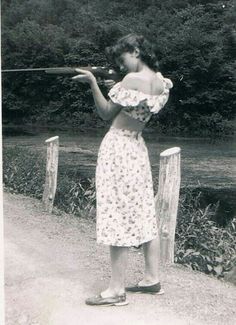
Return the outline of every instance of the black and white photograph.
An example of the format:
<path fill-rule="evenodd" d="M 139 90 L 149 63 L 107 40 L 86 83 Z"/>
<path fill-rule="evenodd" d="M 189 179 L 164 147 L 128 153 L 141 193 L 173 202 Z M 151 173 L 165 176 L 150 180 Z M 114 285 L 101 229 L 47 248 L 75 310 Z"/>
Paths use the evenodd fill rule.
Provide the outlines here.
<path fill-rule="evenodd" d="M 0 324 L 10 325 L 236 325 L 236 0 L 1 0 L 1 117 L 0 240 Z"/>

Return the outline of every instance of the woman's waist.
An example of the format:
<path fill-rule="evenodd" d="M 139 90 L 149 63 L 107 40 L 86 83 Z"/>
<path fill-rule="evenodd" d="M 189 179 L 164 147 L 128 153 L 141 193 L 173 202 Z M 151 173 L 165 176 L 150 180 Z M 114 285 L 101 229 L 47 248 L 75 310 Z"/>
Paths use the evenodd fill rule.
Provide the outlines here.
<path fill-rule="evenodd" d="M 116 127 L 112 125 L 109 130 L 109 133 L 115 133 L 116 135 L 123 136 L 128 136 L 128 137 L 137 139 L 142 138 L 142 131 L 128 129 L 126 128 Z"/>
<path fill-rule="evenodd" d="M 112 127 L 118 129 L 126 130 L 132 132 L 137 133 L 141 133 L 143 130 L 145 126 L 145 123 L 139 121 L 127 115 L 122 112 L 120 112 L 114 119 L 112 123 Z"/>

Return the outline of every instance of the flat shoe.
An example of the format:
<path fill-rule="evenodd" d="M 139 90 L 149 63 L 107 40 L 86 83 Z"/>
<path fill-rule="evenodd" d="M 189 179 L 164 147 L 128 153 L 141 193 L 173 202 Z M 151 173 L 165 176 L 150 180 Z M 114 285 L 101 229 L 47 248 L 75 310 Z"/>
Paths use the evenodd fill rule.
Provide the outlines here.
<path fill-rule="evenodd" d="M 155 283 L 157 284 L 146 286 L 139 286 L 138 284 L 134 286 L 124 288 L 126 289 L 126 291 L 134 293 L 142 293 L 157 294 L 159 295 L 164 294 L 164 291 L 161 287 L 160 283 Z"/>
<path fill-rule="evenodd" d="M 126 295 L 124 292 L 124 294 L 111 297 L 108 297 L 104 298 L 100 295 L 99 295 L 86 299 L 85 303 L 88 305 L 93 306 L 124 306 L 128 304 L 128 302 L 126 299 Z"/>

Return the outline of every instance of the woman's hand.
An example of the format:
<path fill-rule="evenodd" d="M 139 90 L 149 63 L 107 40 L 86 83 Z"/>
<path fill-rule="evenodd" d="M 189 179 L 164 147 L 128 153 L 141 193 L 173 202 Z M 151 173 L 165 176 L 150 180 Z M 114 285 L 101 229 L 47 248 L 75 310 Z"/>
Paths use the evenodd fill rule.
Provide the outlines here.
<path fill-rule="evenodd" d="M 79 74 L 73 77 L 72 76 L 72 80 L 76 80 L 82 83 L 89 83 L 91 87 L 91 85 L 94 81 L 98 83 L 100 85 L 102 85 L 109 89 L 113 87 L 115 83 L 115 81 L 113 80 L 101 80 L 99 77 L 97 81 L 95 77 L 90 71 L 89 71 L 77 68 L 76 67 L 75 71 Z"/>
<path fill-rule="evenodd" d="M 84 70 L 77 68 L 76 67 L 75 71 L 79 74 L 73 77 L 72 76 L 72 80 L 76 80 L 83 83 L 89 83 L 91 85 L 95 80 L 96 82 L 96 79 L 92 73 L 90 71 Z"/>
<path fill-rule="evenodd" d="M 92 93 L 94 99 L 95 105 L 98 111 L 99 116 L 103 119 L 106 120 L 110 119 L 116 115 L 121 108 L 120 106 L 115 105 L 115 108 L 111 106 L 111 102 L 106 99 L 100 89 L 98 85 L 99 81 L 98 77 L 98 81 L 92 73 L 92 72 L 85 70 L 77 68 L 76 67 L 75 71 L 79 73 L 71 79 L 76 80 L 83 83 L 89 83 L 90 87 L 91 87 Z M 109 80 L 103 80 L 103 84 L 107 87 L 111 87 L 116 83 L 112 80 L 108 79 Z"/>
<path fill-rule="evenodd" d="M 109 80 L 111 79 L 107 80 L 103 80 L 102 84 L 107 88 L 110 89 L 114 86 L 116 82 L 113 80 Z"/>

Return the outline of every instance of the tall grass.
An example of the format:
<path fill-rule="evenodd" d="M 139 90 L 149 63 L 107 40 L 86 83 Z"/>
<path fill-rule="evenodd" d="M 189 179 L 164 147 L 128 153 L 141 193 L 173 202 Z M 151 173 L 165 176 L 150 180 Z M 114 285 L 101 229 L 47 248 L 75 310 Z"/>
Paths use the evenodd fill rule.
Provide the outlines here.
<path fill-rule="evenodd" d="M 219 226 L 214 220 L 214 216 L 217 209 L 218 203 L 209 205 L 203 209 L 200 206 L 200 200 L 201 192 L 196 196 L 191 189 L 185 188 L 180 197 L 180 202 L 176 229 L 175 262 L 183 264 L 195 270 L 198 270 L 208 274 L 212 274 L 218 277 L 222 277 L 236 265 L 236 217 L 229 221 L 226 227 Z"/>

